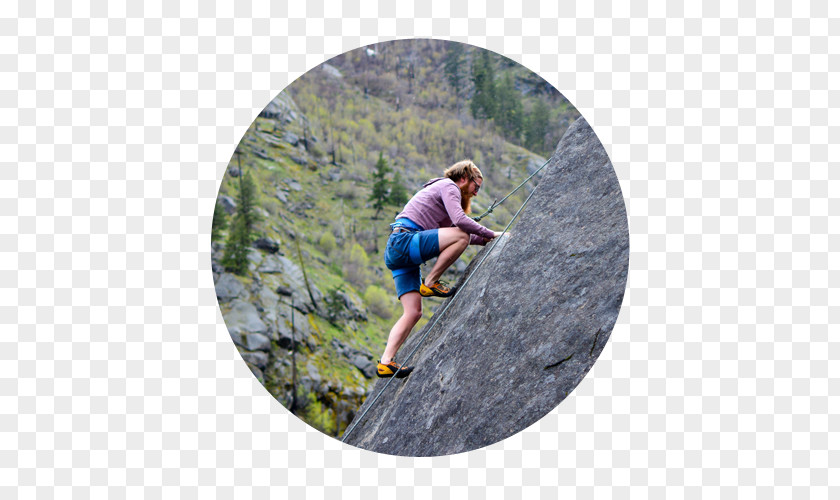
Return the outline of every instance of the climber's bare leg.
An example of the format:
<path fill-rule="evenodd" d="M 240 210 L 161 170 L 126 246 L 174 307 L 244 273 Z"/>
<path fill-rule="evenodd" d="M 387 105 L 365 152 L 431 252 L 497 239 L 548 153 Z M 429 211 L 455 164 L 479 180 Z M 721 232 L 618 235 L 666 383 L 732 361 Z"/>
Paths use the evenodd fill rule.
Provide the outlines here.
<path fill-rule="evenodd" d="M 399 298 L 404 310 L 402 315 L 391 329 L 385 350 L 381 358 L 381 362 L 385 364 L 389 363 L 403 344 L 422 315 L 421 295 L 416 291 L 412 291 L 404 294 Z"/>
<path fill-rule="evenodd" d="M 427 287 L 433 285 L 440 277 L 462 254 L 469 244 L 470 238 L 469 234 L 456 227 L 442 228 L 438 230 L 439 247 L 440 253 L 435 264 L 432 269 L 427 275 L 424 281 Z"/>

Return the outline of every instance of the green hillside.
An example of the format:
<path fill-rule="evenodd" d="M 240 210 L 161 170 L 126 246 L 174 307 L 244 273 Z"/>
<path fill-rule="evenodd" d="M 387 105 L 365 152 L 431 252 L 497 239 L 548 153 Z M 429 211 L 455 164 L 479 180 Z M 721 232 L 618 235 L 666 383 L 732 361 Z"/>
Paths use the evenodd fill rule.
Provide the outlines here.
<path fill-rule="evenodd" d="M 379 214 L 371 197 L 377 178 L 373 175 L 381 154 L 387 165 L 384 199 L 403 187 L 408 197 L 454 162 L 471 158 L 485 174 L 484 188 L 473 203 L 473 216 L 484 211 L 494 199 L 500 199 L 547 158 L 569 124 L 580 115 L 563 97 L 540 78 L 507 58 L 464 45 L 432 40 L 413 40 L 383 43 L 346 53 L 307 73 L 282 92 L 251 125 L 238 146 L 221 185 L 217 213 L 227 213 L 227 228 L 213 230 L 213 270 L 223 315 L 230 329 L 237 311 L 256 310 L 271 344 L 253 348 L 262 338 L 246 327 L 233 336 L 250 367 L 274 397 L 311 425 L 333 436 L 341 433 L 374 382 L 359 366 L 365 359 L 374 364 L 383 350 L 388 331 L 401 312 L 390 274 L 381 256 L 389 233 L 388 224 L 403 205 L 387 201 Z M 240 187 L 250 176 L 256 187 L 256 219 L 250 240 L 265 239 L 248 253 L 248 270 L 236 276 L 221 263 L 239 221 Z M 522 189 L 481 223 L 501 231 L 528 193 Z M 444 277 L 452 283 L 478 250 L 471 247 Z M 440 302 L 428 300 L 417 332 Z M 304 280 L 289 277 L 293 266 L 300 269 Z M 295 343 L 289 346 L 288 336 L 293 319 Z M 220 292 L 221 278 L 234 292 Z M 495 104 L 474 105 L 489 96 Z"/>

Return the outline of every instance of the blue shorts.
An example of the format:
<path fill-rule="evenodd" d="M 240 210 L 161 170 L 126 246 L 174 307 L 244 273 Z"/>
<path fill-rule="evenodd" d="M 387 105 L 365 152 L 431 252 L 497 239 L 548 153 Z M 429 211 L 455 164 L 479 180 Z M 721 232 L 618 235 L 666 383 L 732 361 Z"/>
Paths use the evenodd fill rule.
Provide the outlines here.
<path fill-rule="evenodd" d="M 422 231 L 406 232 L 391 234 L 388 240 L 384 254 L 386 266 L 392 271 L 395 283 L 398 298 L 409 291 L 419 291 L 421 281 L 420 264 L 440 254 L 438 234 L 438 229 L 431 229 Z"/>

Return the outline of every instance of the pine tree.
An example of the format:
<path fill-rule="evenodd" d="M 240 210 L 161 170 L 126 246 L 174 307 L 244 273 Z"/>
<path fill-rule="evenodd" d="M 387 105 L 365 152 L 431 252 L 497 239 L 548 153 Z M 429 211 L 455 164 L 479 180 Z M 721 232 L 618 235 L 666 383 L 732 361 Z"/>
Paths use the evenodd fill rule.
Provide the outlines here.
<path fill-rule="evenodd" d="M 375 169 L 372 175 L 374 182 L 371 195 L 368 200 L 373 202 L 373 207 L 376 211 L 373 218 L 377 219 L 382 210 L 389 202 L 389 193 L 391 189 L 391 183 L 386 175 L 392 171 L 388 166 L 386 161 L 383 157 L 383 153 L 381 151 Z"/>
<path fill-rule="evenodd" d="M 454 42 L 448 44 L 445 59 L 445 72 L 450 86 L 457 92 L 461 85 L 461 80 L 463 76 L 464 49 L 462 44 Z"/>
<path fill-rule="evenodd" d="M 549 111 L 546 105 L 541 99 L 537 99 L 531 112 L 528 117 L 525 132 L 525 142 L 528 149 L 538 152 L 543 152 L 545 140 L 545 136 L 548 130 L 549 122 Z"/>
<path fill-rule="evenodd" d="M 242 220 L 252 234 L 259 218 L 256 211 L 257 203 L 257 185 L 253 178 L 251 171 L 248 171 L 243 178 L 241 183 L 238 210 L 237 215 L 241 216 Z"/>
<path fill-rule="evenodd" d="M 460 115 L 462 102 L 461 100 L 464 95 L 464 63 L 465 59 L 464 54 L 464 46 L 456 42 L 452 42 L 447 45 L 444 67 L 447 79 L 455 94 L 457 109 Z"/>
<path fill-rule="evenodd" d="M 477 119 L 482 118 L 488 119 L 493 117 L 495 113 L 496 98 L 495 79 L 495 74 L 491 57 L 489 51 L 482 50 L 477 57 L 474 57 L 472 65 L 472 80 L 475 90 L 470 106 L 473 117 Z"/>
<path fill-rule="evenodd" d="M 211 231 L 211 241 L 217 241 L 221 235 L 220 233 L 228 228 L 228 216 L 225 210 L 217 200 L 214 210 Z"/>
<path fill-rule="evenodd" d="M 225 253 L 221 262 L 225 269 L 239 275 L 244 275 L 248 268 L 247 264 L 247 260 L 250 244 L 252 239 L 245 226 L 237 223 L 237 218 L 234 218 L 234 226 L 230 233 L 225 249 Z"/>
<path fill-rule="evenodd" d="M 225 249 L 225 253 L 221 262 L 224 267 L 230 271 L 240 275 L 245 274 L 248 268 L 248 252 L 254 237 L 255 226 L 259 216 L 255 211 L 256 203 L 257 188 L 250 171 L 241 178 L 237 210 L 232 222 L 232 226 Z"/>
<path fill-rule="evenodd" d="M 523 124 L 523 114 L 521 97 L 514 87 L 513 79 L 510 73 L 506 73 L 498 86 L 496 90 L 497 104 L 495 111 L 495 120 L 502 134 L 507 138 L 518 143 L 522 134 Z"/>

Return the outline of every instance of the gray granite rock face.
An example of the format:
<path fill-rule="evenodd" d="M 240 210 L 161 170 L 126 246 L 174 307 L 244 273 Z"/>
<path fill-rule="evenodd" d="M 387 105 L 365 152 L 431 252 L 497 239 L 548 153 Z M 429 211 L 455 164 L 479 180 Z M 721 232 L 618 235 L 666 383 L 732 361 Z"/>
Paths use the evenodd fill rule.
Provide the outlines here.
<path fill-rule="evenodd" d="M 357 355 L 352 358 L 352 363 L 356 368 L 360 370 L 365 377 L 369 379 L 373 378 L 377 372 L 376 365 L 363 355 Z"/>
<path fill-rule="evenodd" d="M 219 278 L 215 285 L 216 293 L 217 297 L 220 302 L 225 302 L 240 297 L 245 292 L 245 288 L 233 274 L 227 273 L 223 273 Z"/>
<path fill-rule="evenodd" d="M 260 263 L 258 271 L 261 273 L 270 273 L 281 274 L 288 288 L 292 293 L 292 299 L 298 308 L 307 312 L 314 311 L 314 306 L 312 301 L 313 297 L 316 303 L 322 302 L 324 297 L 321 291 L 315 286 L 310 283 L 310 287 L 307 289 L 303 273 L 300 267 L 289 259 L 278 254 L 268 254 Z M 309 296 L 309 289 L 312 292 L 312 297 Z M 278 293 L 284 293 L 279 290 Z"/>
<path fill-rule="evenodd" d="M 250 364 L 262 370 L 263 370 L 267 367 L 269 357 L 266 352 L 242 352 L 241 355 L 244 360 Z"/>
<path fill-rule="evenodd" d="M 269 338 L 262 334 L 256 333 L 246 335 L 245 340 L 245 346 L 248 350 L 253 351 L 269 351 L 271 347 L 271 343 Z"/>
<path fill-rule="evenodd" d="M 275 97 L 264 109 L 260 114 L 263 118 L 280 119 L 285 123 L 291 123 L 298 119 L 299 110 L 296 104 L 291 97 L 286 92 L 282 92 Z"/>
<path fill-rule="evenodd" d="M 231 336 L 236 336 L 249 333 L 265 333 L 269 330 L 266 324 L 262 321 L 259 313 L 253 304 L 238 299 L 233 302 L 230 310 L 224 317 L 227 328 Z"/>
<path fill-rule="evenodd" d="M 606 344 L 615 323 L 624 294 L 629 262 L 629 239 L 626 213 L 618 180 L 604 148 L 582 117 L 565 133 L 513 231 L 475 256 L 464 276 L 472 275 L 408 363 L 416 368 L 408 378 L 393 381 L 347 438 L 345 442 L 375 452 L 408 456 L 435 456 L 464 452 L 493 444 L 530 426 L 564 400 L 587 374 Z M 414 332 L 397 356 L 398 363 L 413 350 L 426 331 Z M 357 414 L 357 420 L 388 381 L 380 380 Z M 484 255 L 488 258 L 476 269 Z"/>

